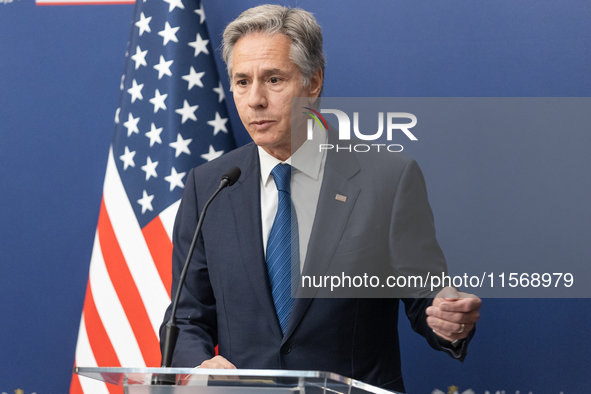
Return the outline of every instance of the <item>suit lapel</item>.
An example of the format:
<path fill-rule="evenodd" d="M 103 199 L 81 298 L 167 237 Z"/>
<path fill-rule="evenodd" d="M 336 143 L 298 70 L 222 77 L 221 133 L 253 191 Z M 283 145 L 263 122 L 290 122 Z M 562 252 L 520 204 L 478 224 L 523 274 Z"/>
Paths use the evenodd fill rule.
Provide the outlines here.
<path fill-rule="evenodd" d="M 249 150 L 241 167 L 242 175 L 239 180 L 234 186 L 229 188 L 229 196 L 237 227 L 238 241 L 242 255 L 240 259 L 245 266 L 245 271 L 262 310 L 275 336 L 281 341 L 282 336 L 273 301 L 268 277 L 268 273 L 263 251 L 260 200 L 260 168 L 256 145 L 252 144 L 252 149 Z"/>
<path fill-rule="evenodd" d="M 338 245 L 352 210 L 355 204 L 360 191 L 361 190 L 349 180 L 359 171 L 359 165 L 354 154 L 342 151 L 335 154 L 331 149 L 327 155 L 323 180 L 304 265 L 302 275 L 323 275 L 326 271 Z M 296 298 L 285 334 L 284 341 L 289 337 L 296 328 L 316 293 L 317 289 L 313 289 L 311 293 L 304 294 L 308 298 Z M 337 194 L 347 197 L 345 202 L 336 199 Z"/>

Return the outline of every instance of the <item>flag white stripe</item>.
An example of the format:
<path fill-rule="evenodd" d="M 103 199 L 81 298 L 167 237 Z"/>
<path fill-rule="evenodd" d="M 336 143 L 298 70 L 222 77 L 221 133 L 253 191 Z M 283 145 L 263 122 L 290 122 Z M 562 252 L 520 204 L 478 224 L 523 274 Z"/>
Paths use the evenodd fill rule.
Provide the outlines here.
<path fill-rule="evenodd" d="M 97 363 L 92 351 L 87 334 L 85 325 L 84 316 L 82 316 L 81 320 L 76 349 L 76 366 L 83 367 L 97 367 Z M 81 376 L 78 376 L 81 387 L 84 393 L 101 394 L 110 394 L 105 383 L 97 380 Z"/>
<path fill-rule="evenodd" d="M 145 362 L 138 344 L 123 308 L 111 281 L 104 260 L 100 246 L 99 237 L 97 232 L 94 243 L 89 275 L 92 295 L 97 310 L 104 327 L 122 367 L 145 367 Z"/>
<path fill-rule="evenodd" d="M 175 220 L 181 200 L 178 200 L 167 208 L 161 212 L 159 216 L 164 227 L 170 239 L 172 240 L 172 234 Z"/>
<path fill-rule="evenodd" d="M 111 146 L 108 161 L 104 187 L 104 200 L 115 234 L 128 267 L 144 304 L 152 326 L 157 337 L 164 313 L 170 302 L 170 299 L 157 270 L 142 232 L 117 170 Z"/>

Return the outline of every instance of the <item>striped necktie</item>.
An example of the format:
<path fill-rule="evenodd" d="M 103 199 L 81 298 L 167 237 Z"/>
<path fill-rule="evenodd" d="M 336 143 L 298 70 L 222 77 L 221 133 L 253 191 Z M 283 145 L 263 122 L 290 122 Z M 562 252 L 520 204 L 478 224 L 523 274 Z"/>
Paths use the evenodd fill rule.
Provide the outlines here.
<path fill-rule="evenodd" d="M 292 167 L 287 164 L 277 164 L 271 172 L 278 190 L 278 207 L 268 240 L 266 258 L 273 299 L 282 332 L 285 333 L 294 300 L 291 296 L 292 270 L 297 274 L 294 279 L 298 280 L 300 264 L 298 226 L 296 213 L 291 199 L 290 186 Z"/>

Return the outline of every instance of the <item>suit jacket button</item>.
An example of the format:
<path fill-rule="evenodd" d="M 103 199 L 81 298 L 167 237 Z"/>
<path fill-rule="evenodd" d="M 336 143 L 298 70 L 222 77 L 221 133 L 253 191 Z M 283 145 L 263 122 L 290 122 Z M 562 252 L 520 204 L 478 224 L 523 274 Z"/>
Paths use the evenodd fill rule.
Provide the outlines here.
<path fill-rule="evenodd" d="M 288 344 L 285 344 L 281 347 L 280 352 L 281 354 L 285 355 L 290 353 L 291 352 L 291 348 Z"/>

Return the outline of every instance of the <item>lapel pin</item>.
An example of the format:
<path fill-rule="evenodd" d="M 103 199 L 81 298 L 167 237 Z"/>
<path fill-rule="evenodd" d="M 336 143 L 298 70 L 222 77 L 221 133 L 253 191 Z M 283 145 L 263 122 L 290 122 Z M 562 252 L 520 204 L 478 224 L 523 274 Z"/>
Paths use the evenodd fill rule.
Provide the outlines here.
<path fill-rule="evenodd" d="M 346 202 L 347 197 L 343 195 L 339 194 L 336 194 L 336 195 L 335 199 L 342 202 Z"/>

